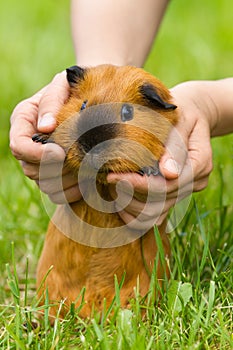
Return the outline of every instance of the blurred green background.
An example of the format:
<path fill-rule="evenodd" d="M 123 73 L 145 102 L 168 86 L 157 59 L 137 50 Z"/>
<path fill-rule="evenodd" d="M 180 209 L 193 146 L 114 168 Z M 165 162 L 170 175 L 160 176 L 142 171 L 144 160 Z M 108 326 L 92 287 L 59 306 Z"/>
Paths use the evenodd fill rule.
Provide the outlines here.
<path fill-rule="evenodd" d="M 30 96 L 50 81 L 57 72 L 75 63 L 71 37 L 69 15 L 69 1 L 42 0 L 38 1 L 22 0 L 10 0 L 0 2 L 0 126 L 0 270 L 4 269 L 4 264 L 10 260 L 10 241 L 16 241 L 17 258 L 29 256 L 33 271 L 42 242 L 48 219 L 43 207 L 38 189 L 32 182 L 24 177 L 18 164 L 10 154 L 8 146 L 8 136 L 10 115 L 15 105 L 23 99 Z M 145 68 L 162 80 L 169 87 L 186 80 L 209 79 L 217 79 L 232 76 L 233 66 L 233 9 L 232 0 L 208 0 L 204 1 L 196 0 L 178 0 L 171 1 L 152 51 L 147 61 Z M 231 188 L 232 184 L 232 160 L 233 136 L 224 137 L 213 140 L 215 170 L 211 176 L 208 189 L 199 195 L 205 208 L 212 209 L 216 207 L 216 201 L 221 200 L 224 205 L 231 205 L 233 200 Z M 218 167 L 222 168 L 224 189 L 219 200 L 220 184 Z M 232 216 L 227 219 L 232 220 Z"/>

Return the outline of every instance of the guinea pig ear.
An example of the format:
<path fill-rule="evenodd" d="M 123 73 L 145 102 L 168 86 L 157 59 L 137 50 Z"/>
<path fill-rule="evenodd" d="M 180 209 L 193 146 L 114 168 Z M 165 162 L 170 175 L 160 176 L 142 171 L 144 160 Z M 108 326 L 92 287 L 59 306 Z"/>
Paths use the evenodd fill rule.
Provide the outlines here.
<path fill-rule="evenodd" d="M 155 107 L 166 109 L 170 109 L 173 110 L 177 108 L 177 106 L 173 104 L 171 104 L 163 100 L 158 94 L 155 87 L 153 85 L 149 84 L 143 84 L 140 89 L 140 91 L 143 96 L 149 103 Z"/>
<path fill-rule="evenodd" d="M 84 79 L 85 71 L 85 69 L 78 66 L 73 66 L 71 67 L 66 69 L 67 77 L 68 82 L 71 87 L 75 86 L 78 82 L 79 81 Z"/>

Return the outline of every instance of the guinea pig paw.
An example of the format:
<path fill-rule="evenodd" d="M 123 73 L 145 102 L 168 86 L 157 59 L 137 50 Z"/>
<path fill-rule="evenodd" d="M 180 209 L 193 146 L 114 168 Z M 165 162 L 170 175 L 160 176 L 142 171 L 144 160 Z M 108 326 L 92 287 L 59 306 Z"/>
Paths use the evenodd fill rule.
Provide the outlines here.
<path fill-rule="evenodd" d="M 141 176 L 145 175 L 149 176 L 152 175 L 156 176 L 160 174 L 159 169 L 157 161 L 156 164 L 153 166 L 146 166 L 141 168 L 138 172 Z"/>
<path fill-rule="evenodd" d="M 51 133 L 47 134 L 41 133 L 37 133 L 33 135 L 32 138 L 33 141 L 39 143 L 39 142 L 43 144 L 49 143 L 53 143 L 53 140 L 50 139 Z"/>

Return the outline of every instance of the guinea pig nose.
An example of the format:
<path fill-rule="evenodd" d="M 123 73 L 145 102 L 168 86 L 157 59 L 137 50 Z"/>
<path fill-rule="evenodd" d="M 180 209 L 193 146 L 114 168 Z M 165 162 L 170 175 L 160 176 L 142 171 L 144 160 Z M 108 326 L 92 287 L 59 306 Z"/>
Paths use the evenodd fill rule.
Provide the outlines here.
<path fill-rule="evenodd" d="M 124 122 L 129 121 L 133 119 L 134 109 L 132 105 L 128 104 L 123 104 L 122 108 L 121 109 L 121 120 Z"/>

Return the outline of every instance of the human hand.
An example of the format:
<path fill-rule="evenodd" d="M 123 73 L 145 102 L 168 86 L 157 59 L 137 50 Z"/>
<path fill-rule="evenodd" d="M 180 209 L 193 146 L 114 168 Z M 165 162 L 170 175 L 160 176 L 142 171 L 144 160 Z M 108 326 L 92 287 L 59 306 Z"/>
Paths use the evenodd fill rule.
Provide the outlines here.
<path fill-rule="evenodd" d="M 170 134 L 166 144 L 166 150 L 159 163 L 160 171 L 163 176 L 152 176 L 148 177 L 135 174 L 109 174 L 108 177 L 113 198 L 116 198 L 116 206 L 123 221 L 131 227 L 135 229 L 147 229 L 151 227 L 155 224 L 160 225 L 168 214 L 169 209 L 182 199 L 186 197 L 194 191 L 199 191 L 203 189 L 207 186 L 209 175 L 212 169 L 212 151 L 210 143 L 210 130 L 216 118 L 216 111 L 212 99 L 200 89 L 200 82 L 188 82 L 174 87 L 171 91 L 175 104 L 179 106 L 179 112 L 180 118 L 178 123 Z M 116 194 L 115 185 L 119 181 L 121 181 Z M 135 193 L 132 199 L 132 187 Z M 124 208 L 123 203 L 130 203 Z"/>
<path fill-rule="evenodd" d="M 10 142 L 10 147 L 13 154 L 21 163 L 25 175 L 31 179 L 36 181 L 42 191 L 46 193 L 52 201 L 58 204 L 64 203 L 65 201 L 72 202 L 82 198 L 77 184 L 77 180 L 65 169 L 62 174 L 62 182 L 57 170 L 61 168 L 65 158 L 65 153 L 62 148 L 55 144 L 49 143 L 45 145 L 38 143 L 34 143 L 31 138 L 34 133 L 38 132 L 48 133 L 53 131 L 56 126 L 56 122 L 55 115 L 68 97 L 68 87 L 65 71 L 56 75 L 51 83 L 31 97 L 19 103 L 14 110 L 11 117 Z M 40 166 L 43 158 L 43 170 L 42 172 Z"/>

